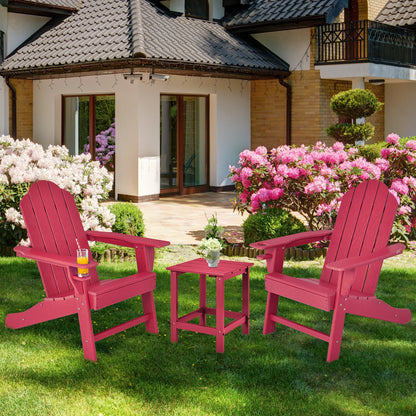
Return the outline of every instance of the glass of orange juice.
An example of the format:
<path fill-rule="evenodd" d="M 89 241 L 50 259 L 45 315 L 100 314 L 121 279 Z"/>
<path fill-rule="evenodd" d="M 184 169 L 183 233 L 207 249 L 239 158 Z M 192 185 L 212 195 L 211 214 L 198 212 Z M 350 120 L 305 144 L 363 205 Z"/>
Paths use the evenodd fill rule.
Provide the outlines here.
<path fill-rule="evenodd" d="M 89 263 L 88 256 L 88 251 L 87 249 L 83 249 L 79 248 L 81 249 L 77 249 L 77 263 L 80 264 L 87 264 Z M 88 275 L 88 269 L 86 268 L 79 268 L 77 269 L 78 275 L 78 277 L 87 277 Z"/>

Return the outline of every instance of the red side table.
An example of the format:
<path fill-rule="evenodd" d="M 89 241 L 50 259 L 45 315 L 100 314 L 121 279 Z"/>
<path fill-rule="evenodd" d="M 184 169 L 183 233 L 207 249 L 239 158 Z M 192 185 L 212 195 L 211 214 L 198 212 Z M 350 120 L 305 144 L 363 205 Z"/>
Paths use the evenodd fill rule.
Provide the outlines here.
<path fill-rule="evenodd" d="M 192 331 L 216 336 L 216 350 L 219 354 L 224 352 L 224 335 L 242 324 L 242 330 L 244 334 L 249 334 L 249 269 L 254 263 L 221 260 L 216 268 L 208 267 L 206 260 L 202 258 L 198 258 L 187 262 L 168 267 L 166 269 L 171 271 L 171 342 L 178 342 L 178 329 Z M 185 273 L 192 273 L 200 275 L 200 292 L 199 309 L 189 313 L 181 317 L 178 317 L 178 276 Z M 224 301 L 224 282 L 238 275 L 242 275 L 242 312 L 236 312 L 225 310 Z M 216 278 L 216 308 L 208 308 L 206 304 L 206 276 Z M 216 315 L 216 328 L 207 326 L 206 319 L 207 315 Z M 226 326 L 224 321 L 225 317 L 233 319 Z M 199 317 L 199 324 L 188 322 Z"/>

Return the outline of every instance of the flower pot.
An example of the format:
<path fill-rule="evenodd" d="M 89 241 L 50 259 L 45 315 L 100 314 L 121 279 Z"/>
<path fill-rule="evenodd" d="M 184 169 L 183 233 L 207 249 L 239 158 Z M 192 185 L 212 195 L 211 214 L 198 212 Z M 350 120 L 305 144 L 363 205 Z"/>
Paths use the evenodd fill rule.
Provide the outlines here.
<path fill-rule="evenodd" d="M 206 259 L 207 262 L 209 267 L 217 267 L 220 259 L 220 250 L 213 250 L 207 252 Z"/>

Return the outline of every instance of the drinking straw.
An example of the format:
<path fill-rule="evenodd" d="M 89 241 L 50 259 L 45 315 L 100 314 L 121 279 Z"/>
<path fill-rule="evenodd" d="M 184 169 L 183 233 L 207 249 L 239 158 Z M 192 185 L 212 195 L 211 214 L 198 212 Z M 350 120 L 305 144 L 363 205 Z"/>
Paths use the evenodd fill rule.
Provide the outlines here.
<path fill-rule="evenodd" d="M 76 239 L 76 243 L 79 250 L 81 250 L 81 248 L 79 244 L 77 237 Z"/>

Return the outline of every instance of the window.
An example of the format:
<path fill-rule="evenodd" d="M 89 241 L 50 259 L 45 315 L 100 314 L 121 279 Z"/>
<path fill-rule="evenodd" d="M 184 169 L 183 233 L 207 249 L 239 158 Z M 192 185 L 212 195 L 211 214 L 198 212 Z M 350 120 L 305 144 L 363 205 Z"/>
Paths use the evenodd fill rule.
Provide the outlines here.
<path fill-rule="evenodd" d="M 115 95 L 90 95 L 86 96 L 63 96 L 63 142 L 69 150 L 71 155 L 78 155 L 82 153 L 91 153 L 93 159 L 98 161 L 110 170 L 114 170 L 115 152 Z"/>
<path fill-rule="evenodd" d="M 208 15 L 208 0 L 185 0 L 185 15 L 187 16 L 199 18 L 208 20 L 209 16 Z"/>

